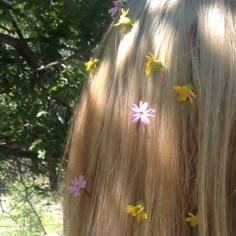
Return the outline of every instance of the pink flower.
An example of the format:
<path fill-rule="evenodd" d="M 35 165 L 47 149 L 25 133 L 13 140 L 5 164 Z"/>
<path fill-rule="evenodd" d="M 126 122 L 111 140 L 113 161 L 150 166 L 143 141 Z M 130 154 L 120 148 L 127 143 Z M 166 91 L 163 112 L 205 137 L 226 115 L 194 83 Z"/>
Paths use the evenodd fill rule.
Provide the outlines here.
<path fill-rule="evenodd" d="M 82 176 L 76 177 L 75 178 L 72 182 L 72 185 L 68 187 L 68 190 L 71 195 L 72 193 L 74 197 L 76 197 L 80 196 L 80 190 L 85 188 L 86 186 L 86 181 L 83 179 L 85 179 L 84 176 L 80 175 Z"/>
<path fill-rule="evenodd" d="M 119 12 L 124 5 L 124 0 L 116 0 L 118 1 L 113 1 L 114 5 L 116 6 L 114 7 L 110 9 L 109 9 L 108 13 L 111 14 L 112 17 L 116 15 L 117 13 L 118 12 Z"/>
<path fill-rule="evenodd" d="M 132 116 L 132 122 L 134 122 L 135 123 L 140 121 L 142 124 L 147 125 L 150 123 L 149 117 L 155 117 L 155 109 L 149 108 L 148 110 L 148 104 L 147 102 L 143 103 L 141 100 L 138 107 L 136 104 L 133 104 L 131 108 Z"/>

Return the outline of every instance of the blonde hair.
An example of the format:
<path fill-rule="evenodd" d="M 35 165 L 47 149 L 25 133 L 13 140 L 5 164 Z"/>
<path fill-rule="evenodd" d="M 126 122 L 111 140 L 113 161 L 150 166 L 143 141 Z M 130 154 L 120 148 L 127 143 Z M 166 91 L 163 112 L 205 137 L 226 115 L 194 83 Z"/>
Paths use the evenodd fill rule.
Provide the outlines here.
<path fill-rule="evenodd" d="M 65 235 L 72 236 L 110 236 L 137 235 L 184 236 L 188 235 L 215 236 L 223 236 L 236 235 L 236 157 L 235 149 L 236 95 L 236 7 L 235 1 L 211 0 L 130 0 L 125 7 L 130 8 L 129 16 L 134 22 L 133 28 L 126 32 L 122 27 L 110 27 L 101 44 L 100 61 L 97 73 L 93 78 L 89 78 L 85 85 L 69 140 L 68 163 L 66 182 L 67 187 L 76 176 L 84 175 L 87 182 L 86 190 L 89 195 L 84 192 L 78 198 L 70 194 L 66 189 L 64 199 L 64 225 Z M 156 110 L 156 116 L 148 126 L 131 123 L 130 107 L 133 103 L 137 103 L 141 100 L 146 101 Z M 160 71 L 147 79 L 144 74 L 145 56 L 150 52 L 155 53 L 165 64 L 168 69 Z M 180 103 L 172 87 L 176 85 L 183 85 L 190 81 L 193 83 L 197 97 L 193 103 Z M 144 201 L 148 216 L 146 221 L 139 222 L 134 217 L 127 215 L 126 209 L 129 204 L 134 204 L 140 200 Z M 200 224 L 193 229 L 184 221 L 188 212 L 197 212 Z"/>

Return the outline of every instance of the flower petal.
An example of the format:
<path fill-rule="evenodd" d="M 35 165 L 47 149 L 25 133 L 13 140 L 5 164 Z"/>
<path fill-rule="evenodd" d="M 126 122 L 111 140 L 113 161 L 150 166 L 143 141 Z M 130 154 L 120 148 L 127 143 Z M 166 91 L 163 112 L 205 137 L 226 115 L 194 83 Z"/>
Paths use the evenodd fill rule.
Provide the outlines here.
<path fill-rule="evenodd" d="M 71 186 L 70 186 L 66 189 L 71 193 L 73 193 L 75 189 L 75 187 Z"/>
<path fill-rule="evenodd" d="M 132 118 L 138 118 L 136 117 L 140 118 L 141 116 L 141 114 L 139 113 L 134 113 L 132 116 Z"/>
<path fill-rule="evenodd" d="M 148 103 L 146 102 L 140 105 L 140 109 L 142 112 L 146 112 L 147 106 L 148 108 Z"/>
<path fill-rule="evenodd" d="M 139 121 L 141 117 L 139 116 L 135 117 L 134 117 L 131 119 L 133 120 L 131 121 L 135 123 Z"/>
<path fill-rule="evenodd" d="M 142 124 L 148 125 L 150 122 L 149 118 L 147 117 L 155 117 L 155 109 L 151 108 L 147 109 L 148 107 L 148 102 L 144 102 L 141 100 L 140 99 L 139 106 L 135 104 L 132 105 L 130 110 L 133 114 L 132 115 L 132 122 L 138 122 L 140 120 Z"/>
<path fill-rule="evenodd" d="M 140 112 L 140 108 L 135 104 L 133 104 L 131 108 L 131 111 L 134 112 Z"/>
<path fill-rule="evenodd" d="M 81 183 L 83 182 L 85 178 L 83 177 L 85 176 L 80 175 L 78 178 L 78 182 Z"/>
<path fill-rule="evenodd" d="M 114 7 L 110 9 L 109 10 L 108 12 L 112 17 L 116 15 L 116 13 L 120 10 L 116 7 Z"/>
<path fill-rule="evenodd" d="M 151 117 L 155 117 L 155 109 L 151 108 L 147 110 L 146 111 L 146 115 Z"/>
<path fill-rule="evenodd" d="M 143 115 L 141 117 L 141 123 L 145 124 L 143 125 L 147 125 L 151 122 L 150 121 L 147 116 Z"/>
<path fill-rule="evenodd" d="M 73 181 L 72 179 L 72 185 L 75 186 L 79 184 L 77 176 Z"/>
<path fill-rule="evenodd" d="M 173 89 L 176 91 L 181 91 L 182 89 L 182 87 L 180 86 L 173 86 Z"/>
<path fill-rule="evenodd" d="M 139 108 L 141 108 L 143 104 L 143 101 L 141 99 L 139 103 Z"/>

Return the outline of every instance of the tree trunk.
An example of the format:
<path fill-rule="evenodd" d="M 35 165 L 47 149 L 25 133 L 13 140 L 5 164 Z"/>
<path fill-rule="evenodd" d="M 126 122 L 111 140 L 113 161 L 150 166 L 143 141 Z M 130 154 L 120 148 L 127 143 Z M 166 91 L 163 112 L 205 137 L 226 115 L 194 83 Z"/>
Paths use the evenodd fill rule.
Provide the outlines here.
<path fill-rule="evenodd" d="M 57 173 L 56 162 L 54 158 L 50 158 L 52 159 L 49 159 L 47 163 L 48 163 L 48 172 L 50 187 L 50 189 L 52 192 L 57 191 L 58 187 L 58 177 Z"/>

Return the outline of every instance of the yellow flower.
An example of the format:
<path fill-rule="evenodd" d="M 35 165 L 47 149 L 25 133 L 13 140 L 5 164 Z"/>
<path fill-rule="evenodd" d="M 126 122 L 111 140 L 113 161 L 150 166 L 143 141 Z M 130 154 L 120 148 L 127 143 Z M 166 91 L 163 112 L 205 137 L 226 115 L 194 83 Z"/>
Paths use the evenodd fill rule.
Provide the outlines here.
<path fill-rule="evenodd" d="M 160 60 L 156 59 L 155 58 L 153 54 L 151 53 L 149 53 L 146 57 L 145 76 L 146 75 L 147 79 L 154 71 L 158 71 L 163 68 L 167 68 L 166 67 Z"/>
<path fill-rule="evenodd" d="M 147 220 L 147 213 L 146 213 L 142 202 L 138 202 L 136 206 L 130 205 L 128 205 L 127 210 L 127 214 L 129 214 L 135 217 L 138 217 L 136 218 L 140 221 L 143 220 Z"/>
<path fill-rule="evenodd" d="M 89 61 L 85 63 L 85 70 L 91 74 L 91 75 L 95 75 L 97 69 L 98 59 L 90 58 L 90 59 Z"/>
<path fill-rule="evenodd" d="M 193 227 L 197 226 L 199 223 L 198 215 L 197 214 L 195 215 L 189 212 L 188 215 L 189 216 L 185 218 L 185 221 L 191 225 Z"/>
<path fill-rule="evenodd" d="M 178 101 L 180 102 L 184 102 L 188 100 L 189 100 L 190 103 L 193 103 L 193 98 L 196 98 L 196 96 L 194 92 L 193 91 L 193 87 L 192 83 L 187 83 L 186 85 L 182 86 L 174 86 L 173 88 L 178 94 Z"/>
<path fill-rule="evenodd" d="M 127 16 L 128 12 L 129 14 L 129 9 L 125 10 L 122 8 L 121 11 L 120 19 L 119 19 L 118 23 L 117 23 L 113 26 L 121 26 L 119 25 L 127 27 L 132 27 L 133 25 L 133 24 L 130 18 L 128 17 Z"/>

